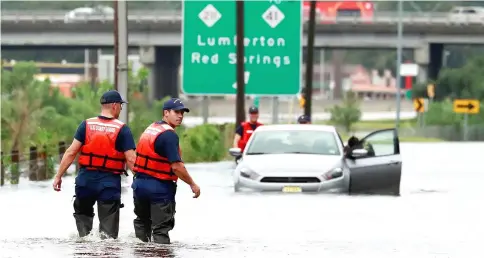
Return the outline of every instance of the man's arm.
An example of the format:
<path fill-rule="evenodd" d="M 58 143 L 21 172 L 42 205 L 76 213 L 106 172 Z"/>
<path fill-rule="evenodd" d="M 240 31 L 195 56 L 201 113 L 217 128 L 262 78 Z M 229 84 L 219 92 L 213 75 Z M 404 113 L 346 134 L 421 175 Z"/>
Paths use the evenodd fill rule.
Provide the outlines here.
<path fill-rule="evenodd" d="M 56 177 L 62 177 L 73 162 L 76 157 L 82 146 L 82 142 L 76 139 L 75 138 L 64 154 L 60 163 Z"/>
<path fill-rule="evenodd" d="M 84 119 L 79 125 L 75 133 L 73 141 L 64 154 L 61 160 L 56 177 L 62 177 L 67 170 L 73 162 L 85 141 L 86 127 L 86 122 Z"/>
<path fill-rule="evenodd" d="M 236 129 L 234 137 L 233 146 L 235 148 L 239 147 L 238 146 L 238 143 L 240 140 L 243 133 L 243 129 L 241 125 L 239 125 Z"/>
<path fill-rule="evenodd" d="M 171 167 L 176 175 L 183 181 L 192 187 L 195 183 L 185 167 L 183 162 L 179 154 L 179 139 L 177 135 L 174 131 L 168 131 L 159 135 L 155 141 L 155 152 L 161 156 L 163 156 L 167 158 L 171 165 Z"/>
<path fill-rule="evenodd" d="M 136 153 L 135 151 L 136 147 L 135 143 L 134 138 L 130 129 L 127 125 L 124 125 L 121 129 L 116 140 L 116 150 L 124 153 L 126 159 L 126 163 L 129 169 L 132 171 L 134 170 L 134 165 L 136 158 Z"/>

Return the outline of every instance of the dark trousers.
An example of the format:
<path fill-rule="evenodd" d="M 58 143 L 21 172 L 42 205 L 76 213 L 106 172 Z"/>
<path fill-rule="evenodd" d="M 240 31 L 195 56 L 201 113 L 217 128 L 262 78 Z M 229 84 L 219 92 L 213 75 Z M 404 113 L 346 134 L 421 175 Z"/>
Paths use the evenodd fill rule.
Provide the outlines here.
<path fill-rule="evenodd" d="M 94 211 L 94 206 L 97 201 L 98 217 L 100 222 L 99 229 L 102 238 L 117 238 L 119 231 L 119 222 L 121 203 L 121 180 L 119 175 L 115 175 L 108 172 L 90 171 L 81 171 L 76 178 L 74 209 L 74 215 L 78 232 L 80 237 L 84 237 L 90 233 L 93 227 Z"/>
<path fill-rule="evenodd" d="M 134 199 L 134 212 L 137 217 L 134 221 L 135 236 L 145 242 L 152 241 L 161 244 L 170 244 L 169 232 L 174 228 L 175 224 L 176 203 L 174 198 L 176 193 L 176 183 L 169 181 L 162 181 L 146 175 L 137 174 L 132 184 Z"/>

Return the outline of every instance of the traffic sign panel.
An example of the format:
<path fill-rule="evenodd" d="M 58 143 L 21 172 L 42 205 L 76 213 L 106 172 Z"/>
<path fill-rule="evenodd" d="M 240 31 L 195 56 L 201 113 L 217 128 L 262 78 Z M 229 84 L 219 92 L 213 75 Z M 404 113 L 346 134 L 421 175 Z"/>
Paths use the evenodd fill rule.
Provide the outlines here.
<path fill-rule="evenodd" d="M 459 113 L 476 114 L 480 112 L 480 101 L 475 99 L 455 99 L 453 103 L 453 109 L 455 113 Z"/>
<path fill-rule="evenodd" d="M 415 111 L 421 113 L 425 112 L 426 106 L 425 99 L 423 98 L 415 98 L 413 101 Z"/>
<path fill-rule="evenodd" d="M 245 94 L 274 96 L 279 95 L 294 95 L 300 92 L 301 84 L 302 44 L 302 1 L 245 1 L 244 5 L 245 17 L 245 34 L 244 38 L 245 54 Z M 236 9 L 235 0 L 221 1 L 192 1 L 184 0 L 183 5 L 182 48 L 182 72 L 181 87 L 183 92 L 188 95 L 227 95 L 236 93 L 236 41 Z"/>

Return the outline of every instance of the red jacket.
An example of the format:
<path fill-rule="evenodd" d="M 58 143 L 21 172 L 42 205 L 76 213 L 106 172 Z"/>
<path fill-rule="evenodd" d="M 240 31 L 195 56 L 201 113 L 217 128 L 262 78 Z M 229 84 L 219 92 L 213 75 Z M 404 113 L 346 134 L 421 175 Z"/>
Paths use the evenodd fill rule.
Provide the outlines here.
<path fill-rule="evenodd" d="M 81 148 L 81 153 L 79 159 L 79 164 L 89 170 L 108 171 L 117 174 L 125 173 L 125 158 L 124 153 L 120 152 L 115 149 L 115 145 L 116 139 L 121 129 L 124 125 L 124 123 L 116 119 L 101 119 L 97 117 L 86 119 L 86 133 L 84 145 Z"/>
<path fill-rule="evenodd" d="M 177 181 L 178 177 L 174 173 L 171 168 L 171 165 L 166 157 L 161 156 L 155 152 L 155 147 L 154 147 L 156 138 L 161 134 L 167 131 L 172 131 L 174 130 L 170 125 L 166 124 L 159 124 L 153 123 L 144 131 L 140 138 L 140 140 L 136 149 L 137 157 L 134 166 L 134 171 L 137 173 L 141 173 L 146 174 L 158 179 L 163 180 Z M 179 146 L 179 153 L 181 158 L 181 151 Z"/>
<path fill-rule="evenodd" d="M 247 143 L 252 135 L 254 130 L 253 130 L 250 122 L 242 122 L 241 124 L 243 132 L 243 134 L 241 138 L 238 143 L 238 147 L 242 150 L 240 151 L 243 152 L 245 148 Z M 256 121 L 255 126 L 256 124 L 256 128 L 264 124 L 257 122 Z"/>

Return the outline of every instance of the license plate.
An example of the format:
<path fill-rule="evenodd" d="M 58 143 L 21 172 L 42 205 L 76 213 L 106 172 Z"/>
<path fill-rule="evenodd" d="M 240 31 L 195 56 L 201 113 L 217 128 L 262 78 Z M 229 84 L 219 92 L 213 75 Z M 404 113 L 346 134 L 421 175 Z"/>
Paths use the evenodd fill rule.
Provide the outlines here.
<path fill-rule="evenodd" d="M 288 193 L 297 193 L 302 192 L 302 191 L 301 187 L 295 186 L 286 186 L 284 187 L 283 187 L 282 191 Z"/>

